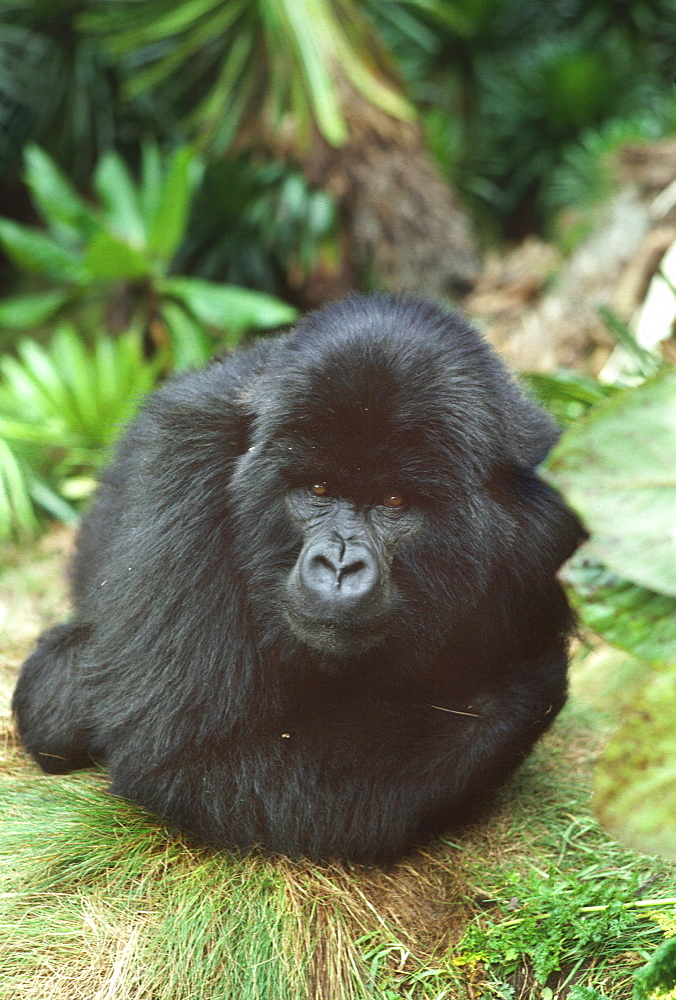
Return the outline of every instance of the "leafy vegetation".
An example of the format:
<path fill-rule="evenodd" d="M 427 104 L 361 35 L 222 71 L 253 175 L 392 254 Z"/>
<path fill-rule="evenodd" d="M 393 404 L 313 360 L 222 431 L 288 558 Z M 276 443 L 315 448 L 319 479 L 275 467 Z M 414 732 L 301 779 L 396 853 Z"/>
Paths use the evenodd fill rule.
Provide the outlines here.
<path fill-rule="evenodd" d="M 495 225 L 522 232 L 547 222 L 562 207 L 585 203 L 606 190 L 607 154 L 628 138 L 652 138 L 670 132 L 676 120 L 673 86 L 673 44 L 676 16 L 671 0 L 634 0 L 630 3 L 499 0 L 432 2 L 428 0 L 273 0 L 170 0 L 159 15 L 153 0 L 78 0 L 2 0 L 0 14 L 0 178 L 17 170 L 17 152 L 26 141 L 37 141 L 82 181 L 104 150 L 113 146 L 134 151 L 140 135 L 175 142 L 178 136 L 196 138 L 211 160 L 232 149 L 269 143 L 275 156 L 309 148 L 314 128 L 335 148 L 345 143 L 348 127 L 337 82 L 341 81 L 395 118 L 408 121 L 416 112 L 425 119 L 432 148 L 449 177 L 460 184 L 478 214 Z"/>
<path fill-rule="evenodd" d="M 16 354 L 0 356 L 0 537 L 38 528 L 37 509 L 70 521 L 77 512 L 70 501 L 82 499 L 91 491 L 93 471 L 98 468 L 114 435 L 166 366 L 179 370 L 206 362 L 217 348 L 233 345 L 248 329 L 276 326 L 293 320 L 295 309 L 262 292 L 174 274 L 171 266 L 183 239 L 201 164 L 190 147 L 181 147 L 164 160 L 154 145 L 143 149 L 140 181 L 136 185 L 120 156 L 108 152 L 93 173 L 98 205 L 85 200 L 44 152 L 33 146 L 26 151 L 26 181 L 46 228 L 38 229 L 0 218 L 0 244 L 18 269 L 52 286 L 0 301 L 0 326 L 13 336 L 27 329 L 50 325 L 67 315 L 75 325 L 60 325 L 46 350 L 36 341 L 25 337 L 16 344 Z M 100 329 L 113 326 L 116 336 L 101 333 L 85 340 L 86 328 Z"/>
<path fill-rule="evenodd" d="M 264 293 L 172 274 L 172 262 L 184 238 L 191 203 L 203 168 L 190 147 L 181 147 L 164 161 L 156 146 L 146 145 L 143 150 L 140 181 L 136 185 L 121 157 L 111 152 L 100 159 L 92 180 L 100 203 L 94 208 L 81 197 L 45 153 L 33 146 L 26 152 L 26 181 L 47 231 L 34 229 L 7 219 L 0 219 L 0 245 L 18 268 L 47 280 L 57 288 L 8 299 L 0 307 L 0 324 L 13 324 L 15 328 L 47 322 L 54 316 L 77 306 L 83 315 L 98 300 L 105 299 L 104 311 L 95 316 L 98 326 L 114 306 L 122 314 L 121 327 L 141 326 L 156 347 L 169 346 L 173 368 L 180 369 L 209 360 L 217 344 L 230 347 L 247 329 L 277 326 L 293 320 L 296 310 Z M 218 341 L 211 333 L 218 330 Z"/>
<path fill-rule="evenodd" d="M 608 397 L 590 407 L 585 416 L 569 428 L 546 462 L 547 475 L 581 516 L 591 535 L 563 571 L 579 618 L 607 640 L 631 652 L 645 663 L 645 680 L 626 707 L 623 720 L 609 744 L 597 772 L 597 811 L 610 830 L 637 848 L 676 859 L 676 834 L 672 820 L 676 812 L 676 794 L 673 707 L 676 696 L 676 539 L 673 528 L 676 518 L 676 485 L 673 457 L 676 453 L 676 372 L 635 342 L 627 328 L 610 316 L 612 327 L 628 353 L 628 381 L 640 380 L 639 386 L 613 388 Z M 569 387 L 564 381 L 564 400 Z"/>
<path fill-rule="evenodd" d="M 632 937 L 635 949 L 654 941 L 654 933 L 649 924 L 637 918 L 637 910 L 673 906 L 676 898 L 646 899 L 642 885 L 645 876 L 638 873 L 635 862 L 607 871 L 603 864 L 591 862 L 587 868 L 574 874 L 555 869 L 522 873 L 509 869 L 500 872 L 499 906 L 488 918 L 478 917 L 470 924 L 461 941 L 458 965 L 482 963 L 499 970 L 502 976 L 512 976 L 524 962 L 528 964 L 537 983 L 544 987 L 553 973 L 566 969 L 568 982 L 574 981 L 577 972 L 595 956 L 610 961 L 619 943 Z"/>
<path fill-rule="evenodd" d="M 89 349 L 72 327 L 60 325 L 47 348 L 26 337 L 17 343 L 17 358 L 9 354 L 0 357 L 0 536 L 34 532 L 39 525 L 36 509 L 65 522 L 74 521 L 77 512 L 72 503 L 89 497 L 94 485 L 94 472 L 99 469 L 118 430 L 134 411 L 143 395 L 151 389 L 159 372 L 160 356 L 150 363 L 144 360 L 139 332 L 128 332 L 116 338 L 99 335 Z"/>

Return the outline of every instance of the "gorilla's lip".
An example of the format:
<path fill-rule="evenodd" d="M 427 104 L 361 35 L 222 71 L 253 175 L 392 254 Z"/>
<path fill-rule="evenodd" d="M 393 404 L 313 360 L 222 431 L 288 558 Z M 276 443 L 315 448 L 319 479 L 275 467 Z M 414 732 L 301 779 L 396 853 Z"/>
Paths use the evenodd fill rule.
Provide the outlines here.
<path fill-rule="evenodd" d="M 295 608 L 286 607 L 285 615 L 294 634 L 307 645 L 323 652 L 328 652 L 340 655 L 348 655 L 366 651 L 381 642 L 387 631 L 387 623 L 384 617 L 375 617 L 348 626 L 314 616 L 307 615 Z"/>

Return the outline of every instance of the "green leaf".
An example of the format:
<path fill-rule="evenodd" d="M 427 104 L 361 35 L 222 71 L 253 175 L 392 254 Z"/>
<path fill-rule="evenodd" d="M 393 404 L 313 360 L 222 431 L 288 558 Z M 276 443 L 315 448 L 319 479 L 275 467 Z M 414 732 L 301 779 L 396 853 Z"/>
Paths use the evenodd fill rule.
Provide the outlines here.
<path fill-rule="evenodd" d="M 25 475 L 17 459 L 7 443 L 0 439 L 0 493 L 2 497 L 3 513 L 0 517 L 0 523 L 6 535 L 14 528 L 31 533 L 35 531 L 38 526 L 29 493 Z"/>
<path fill-rule="evenodd" d="M 70 291 L 64 289 L 8 298 L 0 302 L 0 325 L 16 329 L 24 329 L 41 325 L 53 317 L 55 313 L 65 305 L 72 296 Z"/>
<path fill-rule="evenodd" d="M 568 430 L 545 463 L 544 476 L 558 488 L 584 521 L 591 534 L 589 552 L 620 576 L 656 592 L 676 597 L 676 370 L 667 370 L 639 387 L 621 391 L 606 402 L 594 408 L 580 424 Z"/>
<path fill-rule="evenodd" d="M 146 244 L 146 231 L 136 189 L 129 173 L 122 159 L 116 153 L 106 153 L 99 162 L 94 175 L 94 185 L 106 209 L 110 227 L 117 236 L 135 248 L 144 248 Z"/>
<path fill-rule="evenodd" d="M 0 437 L 9 442 L 14 442 L 22 444 L 36 444 L 46 446 L 55 446 L 64 447 L 68 445 L 63 424 L 52 420 L 38 422 L 39 414 L 26 419 L 14 419 L 6 417 L 0 412 Z"/>
<path fill-rule="evenodd" d="M 124 280 L 136 280 L 150 275 L 150 264 L 147 258 L 140 252 L 110 233 L 102 231 L 94 236 L 87 248 L 84 259 L 84 266 L 93 280 L 115 281 Z"/>
<path fill-rule="evenodd" d="M 535 373 L 526 373 L 521 379 L 530 387 L 539 401 L 555 418 L 564 427 L 579 420 L 592 406 L 600 402 L 616 391 L 613 386 L 605 385 L 588 376 L 568 370 L 561 370 L 549 374 Z"/>
<path fill-rule="evenodd" d="M 658 1000 L 663 997 L 673 996 L 673 989 L 676 984 L 676 937 L 671 937 L 662 943 L 651 956 L 649 961 L 636 972 L 633 997 L 637 1000 Z"/>
<path fill-rule="evenodd" d="M 74 523 L 78 517 L 76 509 L 56 492 L 45 482 L 37 477 L 33 477 L 28 484 L 31 497 L 34 503 L 41 507 L 51 516 L 66 524 Z"/>
<path fill-rule="evenodd" d="M 636 368 L 637 374 L 645 378 L 655 375 L 662 365 L 660 353 L 650 351 L 640 345 L 634 336 L 629 326 L 618 318 L 610 309 L 604 306 L 600 306 L 597 311 L 608 327 L 628 353 L 632 359 Z"/>
<path fill-rule="evenodd" d="M 585 544 L 562 569 L 561 576 L 564 583 L 573 588 L 570 594 L 571 602 L 583 622 L 613 645 L 626 650 L 639 659 L 655 664 L 676 664 L 676 599 L 641 588 L 630 582 L 620 578 L 588 555 Z"/>
<path fill-rule="evenodd" d="M 143 215 L 146 233 L 149 233 L 156 217 L 162 191 L 163 181 L 162 158 L 156 143 L 143 143 L 141 153 L 141 180 L 139 190 L 139 197 L 140 207 Z"/>
<path fill-rule="evenodd" d="M 50 346 L 50 352 L 63 385 L 67 387 L 82 426 L 87 430 L 95 442 L 100 439 L 101 424 L 95 375 L 95 369 L 81 339 L 71 327 L 63 326 L 56 331 Z"/>
<path fill-rule="evenodd" d="M 39 208 L 46 222 L 53 227 L 64 225 L 81 233 L 85 236 L 98 228 L 98 223 L 93 212 L 47 154 L 35 145 L 29 145 L 25 151 L 25 179 L 34 201 Z"/>
<path fill-rule="evenodd" d="M 298 314 L 295 308 L 268 294 L 234 286 L 216 284 L 202 279 L 177 277 L 167 280 L 162 287 L 162 292 L 180 300 L 200 322 L 230 332 L 232 342 L 244 332 L 253 328 L 270 328 L 287 324 L 293 321 Z"/>
<path fill-rule="evenodd" d="M 186 145 L 175 152 L 171 160 L 159 198 L 157 209 L 149 231 L 148 247 L 164 261 L 169 262 L 180 245 L 185 232 L 192 197 L 201 174 L 201 164 L 195 158 L 194 151 Z"/>
<path fill-rule="evenodd" d="M 676 861 L 676 727 L 674 723 L 674 706 L 676 702 L 676 670 L 670 670 L 652 676 L 631 707 L 626 710 L 622 723 L 610 741 L 597 770 L 595 806 L 601 822 L 617 838 L 643 853 L 655 853 Z"/>
<path fill-rule="evenodd" d="M 23 364 L 23 372 L 39 392 L 47 407 L 59 412 L 67 413 L 70 408 L 70 401 L 67 389 L 63 384 L 59 373 L 53 360 L 41 345 L 32 340 L 27 339 L 21 341 L 17 347 L 17 351 Z"/>
<path fill-rule="evenodd" d="M 0 243 L 8 256 L 20 269 L 46 276 L 55 281 L 78 282 L 82 276 L 81 260 L 77 255 L 65 249 L 52 238 L 44 233 L 19 224 L 7 219 L 0 219 Z"/>

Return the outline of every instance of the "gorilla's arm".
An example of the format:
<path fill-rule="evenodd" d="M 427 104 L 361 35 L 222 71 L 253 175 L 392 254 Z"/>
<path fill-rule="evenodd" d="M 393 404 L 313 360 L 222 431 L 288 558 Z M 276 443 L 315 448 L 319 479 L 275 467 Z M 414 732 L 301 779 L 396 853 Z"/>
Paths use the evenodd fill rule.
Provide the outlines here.
<path fill-rule="evenodd" d="M 222 846 L 248 847 L 263 843 L 268 850 L 317 859 L 339 856 L 365 863 L 386 863 L 454 823 L 467 821 L 496 786 L 515 770 L 562 705 L 565 697 L 565 656 L 562 649 L 519 667 L 528 669 L 529 679 L 476 695 L 469 710 L 381 701 L 376 697 L 310 706 L 296 717 L 270 718 L 260 729 L 188 748 L 146 769 L 139 769 L 137 753 L 144 751 L 132 744 L 111 761 L 113 791 L 140 803 L 196 837 Z"/>

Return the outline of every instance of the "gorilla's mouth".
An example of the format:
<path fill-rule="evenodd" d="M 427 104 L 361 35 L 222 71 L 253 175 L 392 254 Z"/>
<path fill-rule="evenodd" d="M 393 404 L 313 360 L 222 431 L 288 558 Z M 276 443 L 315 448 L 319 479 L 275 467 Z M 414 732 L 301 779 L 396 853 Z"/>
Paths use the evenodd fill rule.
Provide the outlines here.
<path fill-rule="evenodd" d="M 367 651 L 377 645 L 386 637 L 387 625 L 385 618 L 374 618 L 350 624 L 328 620 L 305 614 L 295 608 L 288 606 L 285 609 L 285 616 L 296 638 L 312 649 L 323 653 L 341 657 L 358 655 Z"/>

